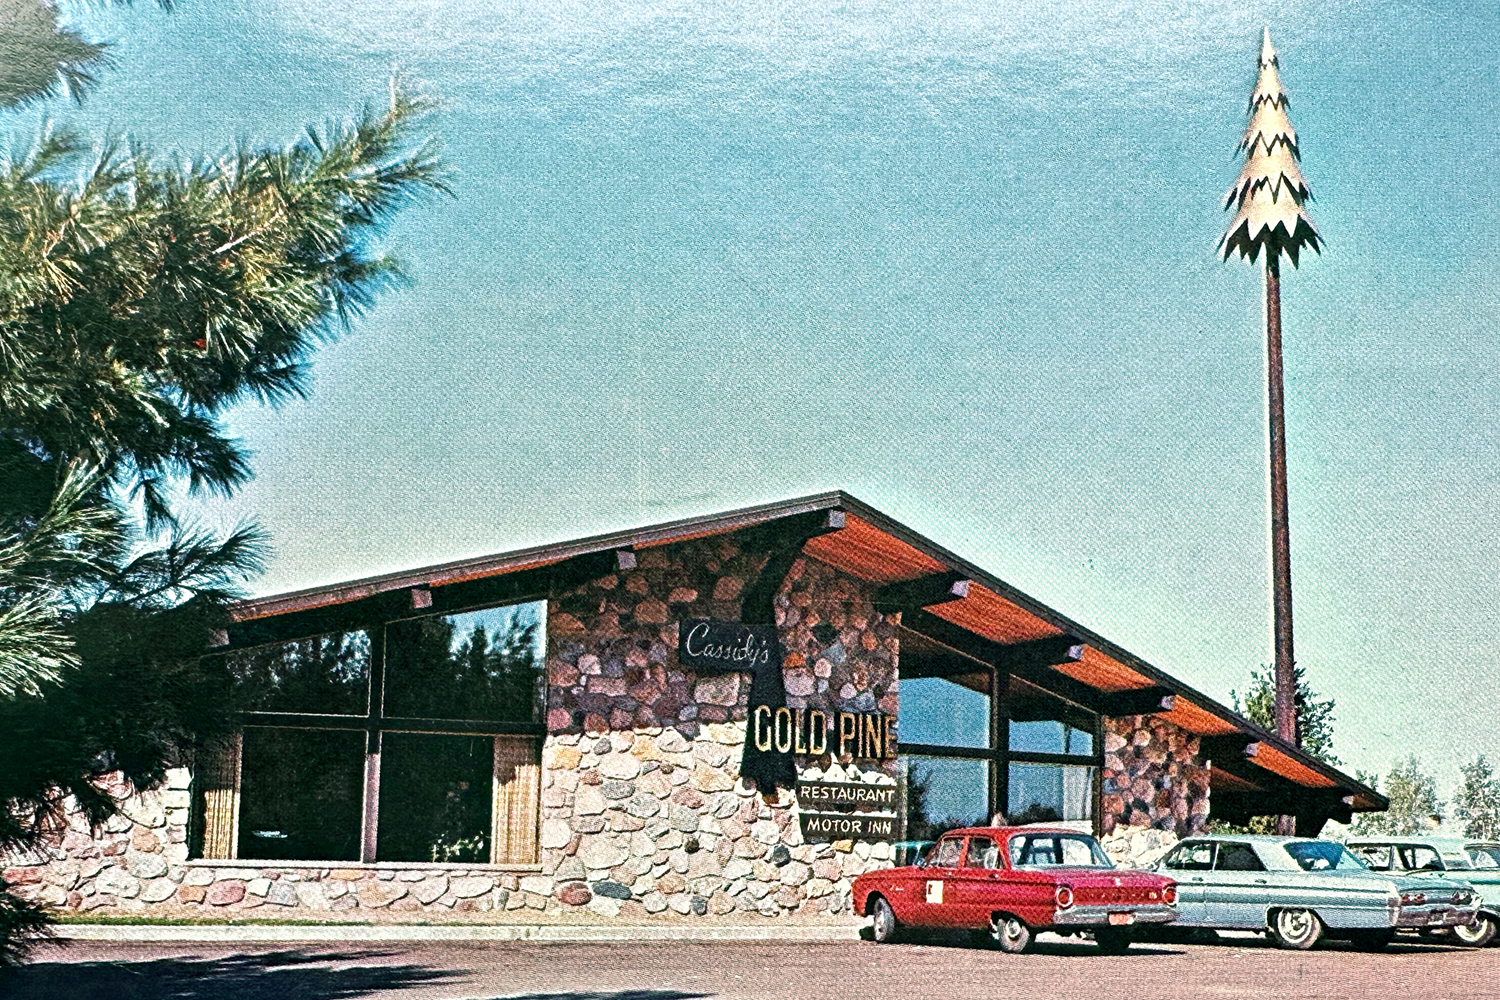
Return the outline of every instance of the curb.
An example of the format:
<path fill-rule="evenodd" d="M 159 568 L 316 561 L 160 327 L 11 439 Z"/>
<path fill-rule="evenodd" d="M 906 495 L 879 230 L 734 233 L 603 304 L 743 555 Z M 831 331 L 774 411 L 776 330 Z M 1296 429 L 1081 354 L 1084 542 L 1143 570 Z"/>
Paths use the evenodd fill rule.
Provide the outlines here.
<path fill-rule="evenodd" d="M 63 924 L 52 928 L 57 939 L 88 941 L 137 942 L 252 943 L 265 942 L 426 941 L 650 942 L 655 941 L 712 942 L 721 941 L 791 941 L 796 942 L 859 941 L 860 926 L 812 927 L 771 927 L 737 926 L 703 927 L 655 926 L 467 925 L 258 925 L 248 926 L 204 925 L 200 926 L 160 925 Z"/>

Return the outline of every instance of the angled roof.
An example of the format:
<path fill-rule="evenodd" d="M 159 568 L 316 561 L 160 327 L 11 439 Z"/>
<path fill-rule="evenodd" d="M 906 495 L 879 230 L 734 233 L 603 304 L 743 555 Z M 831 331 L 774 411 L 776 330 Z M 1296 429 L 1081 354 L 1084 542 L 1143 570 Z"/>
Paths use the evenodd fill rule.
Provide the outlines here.
<path fill-rule="evenodd" d="M 617 550 L 636 550 L 734 531 L 798 515 L 837 510 L 844 512 L 843 528 L 807 540 L 803 553 L 871 583 L 893 585 L 944 574 L 961 576 L 969 582 L 963 597 L 927 606 L 925 610 L 977 639 L 1001 646 L 1067 637 L 1081 645 L 1077 658 L 1048 668 L 1101 693 L 1165 689 L 1173 695 L 1170 710 L 1154 713 L 1188 731 L 1247 749 L 1254 757 L 1212 770 L 1213 788 L 1235 795 L 1258 791 L 1257 777 L 1294 784 L 1310 791 L 1342 792 L 1355 811 L 1385 810 L 1389 802 L 1366 785 L 1269 733 L 1230 709 L 1100 635 L 1047 606 L 841 490 L 758 506 L 243 601 L 233 610 L 236 624 L 282 616 L 319 617 L 320 610 L 414 588 L 436 588 L 538 569 Z"/>

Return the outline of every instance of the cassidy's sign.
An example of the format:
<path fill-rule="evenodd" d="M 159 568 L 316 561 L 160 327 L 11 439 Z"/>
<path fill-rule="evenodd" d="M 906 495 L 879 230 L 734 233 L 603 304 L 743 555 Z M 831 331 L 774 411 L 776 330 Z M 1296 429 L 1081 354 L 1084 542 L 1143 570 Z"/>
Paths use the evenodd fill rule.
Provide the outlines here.
<path fill-rule="evenodd" d="M 896 756 L 894 717 L 873 713 L 828 712 L 787 707 L 782 653 L 776 627 L 706 619 L 684 619 L 679 626 L 678 663 L 701 674 L 750 673 L 749 717 L 740 774 L 763 790 L 796 787 L 797 779 L 794 754 L 849 756 L 859 759 L 882 759 Z"/>
<path fill-rule="evenodd" d="M 775 627 L 750 625 L 706 619 L 687 619 L 680 624 L 678 658 L 681 665 L 701 674 L 718 674 L 742 672 L 755 673 L 773 665 L 779 671 L 783 662 Z"/>

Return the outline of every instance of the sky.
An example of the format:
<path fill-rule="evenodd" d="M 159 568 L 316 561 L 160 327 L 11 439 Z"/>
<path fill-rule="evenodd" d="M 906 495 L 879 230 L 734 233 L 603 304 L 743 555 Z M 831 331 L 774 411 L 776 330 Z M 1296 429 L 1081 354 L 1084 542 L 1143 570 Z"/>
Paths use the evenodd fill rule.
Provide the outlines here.
<path fill-rule="evenodd" d="M 242 139 L 276 145 L 382 97 L 393 69 L 444 102 L 427 126 L 444 139 L 455 197 L 407 210 L 384 238 L 414 279 L 315 356 L 312 398 L 276 409 L 240 408 L 228 422 L 254 453 L 255 480 L 232 499 L 193 503 L 211 526 L 253 518 L 272 534 L 276 555 L 252 591 L 268 594 L 842 487 L 1188 683 L 1226 702 L 1271 658 L 1263 320 L 1259 271 L 1214 256 L 1264 25 L 1276 41 L 1326 251 L 1283 277 L 1296 654 L 1317 693 L 1337 699 L 1335 749 L 1349 768 L 1380 771 L 1412 752 L 1451 789 L 1460 761 L 1500 751 L 1497 319 L 1500 315 L 1499 7 L 1480 3 L 1041 0 L 825 3 L 515 0 L 180 0 L 171 10 L 64 3 L 68 24 L 113 46 L 114 65 L 81 109 L 60 100 L 0 117 L 9 141 L 24 142 L 44 116 L 191 155 Z"/>

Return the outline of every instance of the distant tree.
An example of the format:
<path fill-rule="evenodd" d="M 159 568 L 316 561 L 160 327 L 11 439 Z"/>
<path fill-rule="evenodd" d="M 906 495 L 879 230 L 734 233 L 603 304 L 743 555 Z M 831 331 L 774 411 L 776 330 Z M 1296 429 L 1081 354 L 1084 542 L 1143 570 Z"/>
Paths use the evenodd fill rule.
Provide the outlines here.
<path fill-rule="evenodd" d="M 1342 763 L 1333 751 L 1334 699 L 1320 699 L 1307 682 L 1303 668 L 1300 664 L 1295 666 L 1297 724 L 1302 750 L 1312 756 L 1336 766 Z M 1231 692 L 1234 709 L 1262 728 L 1275 733 L 1275 687 L 1273 674 L 1263 666 L 1251 672 L 1251 684 L 1243 700 L 1237 692 Z"/>
<path fill-rule="evenodd" d="M 1423 771 L 1419 759 L 1412 756 L 1397 763 L 1386 776 L 1384 793 L 1390 803 L 1389 809 L 1381 813 L 1361 813 L 1356 817 L 1351 829 L 1356 834 L 1412 835 L 1430 829 L 1435 818 L 1441 818 L 1442 804 L 1437 796 L 1435 778 Z M 1377 777 L 1360 772 L 1356 776 L 1379 791 Z"/>
<path fill-rule="evenodd" d="M 1481 753 L 1474 761 L 1459 768 L 1462 780 L 1452 804 L 1454 818 L 1461 824 L 1464 836 L 1492 840 L 1500 836 L 1500 781 L 1495 776 L 1492 766 Z"/>

